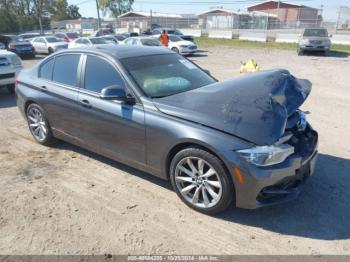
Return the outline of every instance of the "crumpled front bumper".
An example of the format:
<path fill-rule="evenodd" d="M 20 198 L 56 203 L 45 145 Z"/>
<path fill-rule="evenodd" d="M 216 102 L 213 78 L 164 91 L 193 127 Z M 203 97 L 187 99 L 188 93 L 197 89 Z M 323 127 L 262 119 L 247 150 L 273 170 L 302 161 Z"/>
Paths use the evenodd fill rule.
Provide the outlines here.
<path fill-rule="evenodd" d="M 253 209 L 261 207 L 268 206 L 292 200 L 298 197 L 307 179 L 313 175 L 318 155 L 317 146 L 318 135 L 316 131 L 312 130 L 312 131 L 315 136 L 315 142 L 311 148 L 308 148 L 307 156 L 304 151 L 296 153 L 287 158 L 283 163 L 267 167 L 258 167 L 250 164 L 240 167 L 241 175 L 243 180 L 239 181 L 233 167 L 231 169 L 233 174 L 231 174 L 235 184 L 236 202 L 237 207 L 248 209 Z"/>

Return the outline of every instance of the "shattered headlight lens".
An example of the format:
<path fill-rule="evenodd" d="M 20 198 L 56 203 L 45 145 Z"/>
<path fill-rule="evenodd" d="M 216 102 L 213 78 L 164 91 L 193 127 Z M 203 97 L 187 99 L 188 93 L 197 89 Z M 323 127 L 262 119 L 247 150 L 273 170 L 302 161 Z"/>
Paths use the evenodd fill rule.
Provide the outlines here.
<path fill-rule="evenodd" d="M 241 150 L 237 151 L 238 154 L 248 162 L 253 164 L 257 166 L 268 166 L 280 163 L 284 161 L 287 157 L 294 153 L 294 147 L 287 144 L 283 144 L 281 145 L 263 146 L 259 146 L 248 149 Z"/>

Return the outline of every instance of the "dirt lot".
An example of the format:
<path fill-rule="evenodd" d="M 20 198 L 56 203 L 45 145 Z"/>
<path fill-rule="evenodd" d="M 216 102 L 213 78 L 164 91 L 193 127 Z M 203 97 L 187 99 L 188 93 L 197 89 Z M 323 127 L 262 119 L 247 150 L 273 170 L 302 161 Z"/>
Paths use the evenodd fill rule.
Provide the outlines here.
<path fill-rule="evenodd" d="M 220 216 L 210 217 L 195 212 L 185 206 L 171 189 L 168 183 L 141 172 L 65 143 L 60 143 L 54 148 L 43 147 L 34 142 L 15 104 L 14 98 L 3 89 L 0 93 L 0 254 L 149 254 L 350 254 L 350 62 L 347 56 L 322 57 L 316 56 L 297 57 L 295 52 L 285 51 L 210 49 L 208 55 L 190 58 L 221 80 L 238 75 L 240 61 L 251 57 L 255 58 L 263 69 L 286 68 L 298 77 L 307 78 L 313 82 L 313 93 L 302 108 L 311 112 L 310 121 L 320 134 L 320 155 L 315 175 L 306 186 L 303 194 L 296 200 L 287 204 L 252 211 L 233 208 Z M 26 68 L 38 61 L 25 61 Z"/>

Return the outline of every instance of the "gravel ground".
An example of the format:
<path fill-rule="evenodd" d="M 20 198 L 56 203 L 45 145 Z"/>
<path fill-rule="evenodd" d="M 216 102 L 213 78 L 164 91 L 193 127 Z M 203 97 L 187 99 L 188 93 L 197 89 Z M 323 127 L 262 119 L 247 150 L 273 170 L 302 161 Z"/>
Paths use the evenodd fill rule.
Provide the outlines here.
<path fill-rule="evenodd" d="M 239 75 L 240 61 L 253 57 L 263 69 L 286 68 L 298 77 L 312 80 L 313 91 L 302 109 L 310 111 L 309 120 L 320 133 L 320 155 L 315 175 L 309 182 L 298 199 L 287 204 L 251 211 L 232 208 L 225 213 L 215 217 L 206 216 L 191 210 L 180 201 L 167 182 L 63 142 L 52 148 L 43 147 L 34 142 L 15 104 L 14 98 L 0 89 L 0 254 L 209 254 L 350 254 L 350 66 L 349 57 L 334 54 L 330 57 L 314 56 L 298 57 L 294 51 L 210 49 L 208 55 L 190 58 L 221 80 Z M 23 62 L 28 68 L 39 60 Z"/>

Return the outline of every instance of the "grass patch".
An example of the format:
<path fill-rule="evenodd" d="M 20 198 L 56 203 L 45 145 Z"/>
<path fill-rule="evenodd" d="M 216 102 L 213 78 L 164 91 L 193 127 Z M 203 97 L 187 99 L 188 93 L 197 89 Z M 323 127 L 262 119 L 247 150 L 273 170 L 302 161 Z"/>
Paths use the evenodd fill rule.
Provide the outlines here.
<path fill-rule="evenodd" d="M 195 40 L 199 48 L 201 49 L 213 47 L 231 48 L 246 49 L 268 49 L 291 50 L 297 50 L 297 44 L 293 43 L 278 43 L 273 41 L 264 43 L 265 42 L 260 42 L 246 41 L 235 39 L 219 39 L 204 37 L 196 37 Z M 337 52 L 341 52 L 350 54 L 350 46 L 344 45 L 332 45 L 331 50 Z"/>

